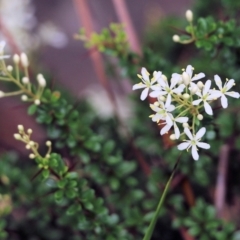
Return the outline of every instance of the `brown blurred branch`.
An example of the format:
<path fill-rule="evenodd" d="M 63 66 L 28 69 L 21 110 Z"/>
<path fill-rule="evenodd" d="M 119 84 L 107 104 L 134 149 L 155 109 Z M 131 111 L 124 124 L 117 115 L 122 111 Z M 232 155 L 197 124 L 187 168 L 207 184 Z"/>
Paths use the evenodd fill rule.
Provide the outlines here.
<path fill-rule="evenodd" d="M 219 218 L 223 218 L 223 213 L 225 204 L 226 186 L 226 182 L 228 167 L 228 157 L 230 148 L 229 145 L 226 144 L 221 147 L 219 156 L 218 173 L 216 186 L 215 195 L 215 206 L 217 211 L 217 215 Z"/>

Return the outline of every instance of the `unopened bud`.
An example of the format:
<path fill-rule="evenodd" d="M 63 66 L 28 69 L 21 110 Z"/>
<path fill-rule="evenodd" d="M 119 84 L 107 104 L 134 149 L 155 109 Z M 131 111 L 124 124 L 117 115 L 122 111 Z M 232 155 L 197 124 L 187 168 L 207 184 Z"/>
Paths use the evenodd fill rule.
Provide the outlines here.
<path fill-rule="evenodd" d="M 192 22 L 193 18 L 193 14 L 191 10 L 187 10 L 185 14 L 186 18 L 188 22 Z"/>
<path fill-rule="evenodd" d="M 29 156 L 30 159 L 34 159 L 35 157 L 35 156 L 32 152 Z"/>
<path fill-rule="evenodd" d="M 20 140 L 21 139 L 21 135 L 19 134 L 14 134 L 14 138 L 17 140 Z"/>
<path fill-rule="evenodd" d="M 20 58 L 18 54 L 14 54 L 13 59 L 13 60 L 15 64 L 19 64 Z"/>
<path fill-rule="evenodd" d="M 21 98 L 22 101 L 27 101 L 28 99 L 27 95 L 22 95 Z"/>
<path fill-rule="evenodd" d="M 29 78 L 27 77 L 23 77 L 22 80 L 23 84 L 28 84 L 29 82 Z"/>
<path fill-rule="evenodd" d="M 183 94 L 183 96 L 184 99 L 189 99 L 190 97 L 191 96 L 187 93 Z"/>
<path fill-rule="evenodd" d="M 35 105 L 40 105 L 40 103 L 41 103 L 39 99 L 36 99 L 34 102 Z"/>
<path fill-rule="evenodd" d="M 176 140 L 176 138 L 175 134 L 171 134 L 170 137 L 171 140 Z"/>
<path fill-rule="evenodd" d="M 177 35 L 173 35 L 173 41 L 175 42 L 179 42 L 180 41 L 180 37 Z"/>
<path fill-rule="evenodd" d="M 201 90 L 203 88 L 204 84 L 200 81 L 198 81 L 197 85 Z"/>
<path fill-rule="evenodd" d="M 4 97 L 5 93 L 2 91 L 0 91 L 0 98 L 3 97 Z"/>
<path fill-rule="evenodd" d="M 189 75 L 185 72 L 183 72 L 182 75 L 183 82 L 186 86 L 190 83 L 190 79 Z"/>
<path fill-rule="evenodd" d="M 165 101 L 167 99 L 163 96 L 160 96 L 159 99 L 161 101 Z"/>
<path fill-rule="evenodd" d="M 33 141 L 30 141 L 29 144 L 32 148 L 35 144 Z"/>
<path fill-rule="evenodd" d="M 159 102 L 154 102 L 155 107 L 156 106 L 159 106 Z"/>
<path fill-rule="evenodd" d="M 20 58 L 22 66 L 26 68 L 29 66 L 29 63 L 27 55 L 25 53 L 21 53 Z"/>
<path fill-rule="evenodd" d="M 24 130 L 24 129 L 23 125 L 18 125 L 17 127 L 19 132 L 23 132 Z"/>
<path fill-rule="evenodd" d="M 202 121 L 201 120 L 203 119 L 203 115 L 202 114 L 198 114 L 197 116 L 198 120 Z"/>
<path fill-rule="evenodd" d="M 46 146 L 50 147 L 52 145 L 51 141 L 47 141 L 46 144 Z"/>
<path fill-rule="evenodd" d="M 32 129 L 28 129 L 27 132 L 29 135 L 32 134 L 33 130 L 32 132 Z"/>
<path fill-rule="evenodd" d="M 167 81 L 167 77 L 166 76 L 162 74 L 161 76 L 164 81 Z"/>
<path fill-rule="evenodd" d="M 188 123 L 184 123 L 181 125 L 185 128 L 188 128 L 189 126 L 189 124 Z"/>
<path fill-rule="evenodd" d="M 7 68 L 8 72 L 12 72 L 13 68 L 11 65 L 8 65 Z"/>
<path fill-rule="evenodd" d="M 37 80 L 40 86 L 44 88 L 46 85 L 46 81 L 42 74 L 38 74 L 37 76 Z"/>
<path fill-rule="evenodd" d="M 198 90 L 199 89 L 195 86 L 191 87 L 191 90 L 190 90 L 192 94 L 195 94 Z"/>
<path fill-rule="evenodd" d="M 31 148 L 29 144 L 27 144 L 26 147 L 26 149 L 30 149 Z"/>

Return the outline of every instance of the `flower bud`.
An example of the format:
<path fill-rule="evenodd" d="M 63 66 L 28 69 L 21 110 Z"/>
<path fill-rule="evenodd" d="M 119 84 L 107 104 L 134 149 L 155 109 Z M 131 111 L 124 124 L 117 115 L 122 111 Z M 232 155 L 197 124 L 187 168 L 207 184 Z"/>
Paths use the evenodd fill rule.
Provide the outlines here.
<path fill-rule="evenodd" d="M 167 99 L 163 96 L 160 96 L 159 99 L 161 101 L 165 101 Z"/>
<path fill-rule="evenodd" d="M 175 134 L 171 134 L 170 137 L 171 140 L 176 140 L 176 138 Z"/>
<path fill-rule="evenodd" d="M 182 75 L 183 82 L 186 86 L 190 83 L 190 79 L 189 75 L 185 72 L 183 72 Z"/>
<path fill-rule="evenodd" d="M 27 132 L 29 135 L 32 134 L 33 130 L 32 132 L 32 129 L 28 129 Z"/>
<path fill-rule="evenodd" d="M 8 65 L 7 68 L 8 72 L 12 72 L 13 68 L 11 65 Z"/>
<path fill-rule="evenodd" d="M 175 42 L 179 42 L 180 41 L 180 37 L 178 35 L 174 35 L 173 38 L 174 43 Z"/>
<path fill-rule="evenodd" d="M 36 99 L 34 102 L 35 105 L 40 105 L 40 103 L 41 103 L 39 99 Z"/>
<path fill-rule="evenodd" d="M 197 116 L 198 120 L 202 121 L 201 120 L 203 119 L 203 115 L 202 114 L 198 114 Z"/>
<path fill-rule="evenodd" d="M 181 125 L 185 128 L 188 128 L 189 126 L 189 124 L 188 123 L 184 123 Z"/>
<path fill-rule="evenodd" d="M 190 97 L 191 96 L 187 93 L 184 93 L 183 96 L 184 99 L 189 99 Z"/>
<path fill-rule="evenodd" d="M 30 149 L 31 148 L 29 144 L 27 144 L 26 147 L 26 149 Z"/>
<path fill-rule="evenodd" d="M 29 156 L 30 159 L 34 159 L 35 157 L 35 156 L 32 152 Z"/>
<path fill-rule="evenodd" d="M 44 88 L 46 85 L 46 81 L 42 74 L 38 74 L 37 76 L 37 80 L 40 86 Z"/>
<path fill-rule="evenodd" d="M 46 146 L 50 147 L 52 145 L 51 141 L 47 141 L 46 144 Z"/>
<path fill-rule="evenodd" d="M 0 91 L 0 98 L 3 97 L 4 97 L 5 93 L 2 91 Z"/>
<path fill-rule="evenodd" d="M 14 54 L 13 59 L 13 60 L 15 64 L 19 64 L 20 58 L 18 54 Z"/>
<path fill-rule="evenodd" d="M 22 101 L 27 101 L 28 99 L 27 95 L 22 95 L 21 98 Z"/>
<path fill-rule="evenodd" d="M 193 18 L 193 14 L 191 10 L 187 10 L 185 14 L 186 18 L 188 22 L 192 22 Z"/>
<path fill-rule="evenodd" d="M 27 55 L 25 53 L 21 53 L 20 58 L 22 66 L 26 68 L 29 66 L 29 63 Z"/>
<path fill-rule="evenodd" d="M 32 148 L 35 144 L 33 141 L 30 141 L 29 144 Z"/>
<path fill-rule="evenodd" d="M 17 140 L 20 140 L 21 139 L 21 135 L 19 134 L 14 134 L 14 138 Z"/>
<path fill-rule="evenodd" d="M 18 125 L 17 127 L 19 132 L 23 132 L 24 130 L 24 129 L 23 125 Z"/>
<path fill-rule="evenodd" d="M 166 76 L 162 74 L 161 76 L 164 81 L 167 81 L 167 77 Z"/>
<path fill-rule="evenodd" d="M 192 94 L 195 94 L 198 90 L 199 89 L 195 86 L 193 86 L 193 88 L 192 86 L 190 90 Z"/>
<path fill-rule="evenodd" d="M 201 90 L 203 88 L 204 84 L 200 81 L 198 81 L 197 85 Z"/>
<path fill-rule="evenodd" d="M 29 78 L 27 77 L 23 77 L 22 80 L 23 84 L 28 84 L 29 82 Z"/>

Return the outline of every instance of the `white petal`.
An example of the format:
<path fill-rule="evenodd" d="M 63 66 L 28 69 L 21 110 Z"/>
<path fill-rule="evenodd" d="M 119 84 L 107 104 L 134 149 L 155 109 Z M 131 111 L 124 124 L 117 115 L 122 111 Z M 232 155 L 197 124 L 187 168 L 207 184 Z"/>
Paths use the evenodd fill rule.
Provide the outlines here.
<path fill-rule="evenodd" d="M 159 91 L 154 91 L 150 93 L 149 96 L 153 98 L 156 98 L 161 95 L 160 93 L 162 92 Z"/>
<path fill-rule="evenodd" d="M 226 85 L 226 87 L 227 91 L 234 86 L 235 81 L 232 79 L 228 81 Z"/>
<path fill-rule="evenodd" d="M 167 124 L 161 129 L 160 134 L 162 135 L 168 132 L 171 127 L 172 126 Z"/>
<path fill-rule="evenodd" d="M 167 114 L 166 117 L 166 121 L 169 126 L 170 124 L 170 128 L 173 124 L 173 122 L 170 116 Z"/>
<path fill-rule="evenodd" d="M 222 88 L 222 83 L 221 78 L 217 75 L 215 75 L 214 78 L 216 84 L 221 91 Z"/>
<path fill-rule="evenodd" d="M 174 131 L 176 139 L 178 139 L 180 136 L 180 132 L 178 127 L 176 123 L 174 121 Z"/>
<path fill-rule="evenodd" d="M 205 100 L 204 102 L 204 108 L 207 114 L 212 115 L 213 115 L 213 112 L 211 107 Z"/>
<path fill-rule="evenodd" d="M 149 88 L 146 88 L 142 91 L 140 99 L 143 101 L 144 100 L 147 98 L 149 90 Z"/>
<path fill-rule="evenodd" d="M 175 121 L 180 123 L 184 123 L 188 121 L 188 117 L 179 117 L 174 119 Z"/>
<path fill-rule="evenodd" d="M 190 128 L 184 128 L 184 131 L 185 133 L 189 138 L 191 141 L 193 138 L 193 136 L 189 129 Z"/>
<path fill-rule="evenodd" d="M 167 96 L 165 107 L 166 105 L 166 107 L 170 105 L 171 103 L 172 97 L 171 99 L 171 95 L 170 92 Z"/>
<path fill-rule="evenodd" d="M 240 94 L 237 92 L 227 92 L 224 94 L 235 98 L 239 98 L 240 96 Z"/>
<path fill-rule="evenodd" d="M 147 69 L 143 67 L 141 70 L 141 73 L 144 79 L 145 80 L 149 81 L 149 74 L 147 70 L 145 70 Z"/>
<path fill-rule="evenodd" d="M 205 149 L 209 149 L 210 147 L 210 145 L 206 143 L 202 142 L 198 142 L 197 145 L 199 147 Z"/>
<path fill-rule="evenodd" d="M 193 73 L 192 66 L 190 65 L 188 65 L 186 69 L 186 73 L 188 74 L 191 79 L 192 76 L 192 71 Z"/>
<path fill-rule="evenodd" d="M 158 121 L 163 119 L 163 116 L 159 114 L 155 114 L 152 118 L 153 123 L 154 122 L 158 122 Z"/>
<path fill-rule="evenodd" d="M 175 106 L 173 105 L 168 105 L 170 106 L 165 106 L 167 111 L 170 112 L 174 111 L 175 110 Z"/>
<path fill-rule="evenodd" d="M 217 90 L 213 90 L 209 93 L 211 94 L 207 97 L 207 100 L 211 100 L 216 99 L 223 95 L 221 91 Z"/>
<path fill-rule="evenodd" d="M 192 78 L 192 81 L 194 81 L 202 78 L 206 76 L 205 75 L 204 73 L 200 73 L 198 74 Z"/>
<path fill-rule="evenodd" d="M 179 81 L 175 78 L 172 78 L 171 81 L 170 89 L 173 89 L 178 82 Z"/>
<path fill-rule="evenodd" d="M 194 105 L 199 105 L 199 104 L 202 100 L 203 99 L 199 99 L 194 101 L 191 103 Z"/>
<path fill-rule="evenodd" d="M 146 87 L 146 85 L 142 83 L 138 83 L 138 84 L 133 85 L 132 90 L 134 90 L 144 88 Z"/>
<path fill-rule="evenodd" d="M 182 143 L 177 146 L 178 150 L 182 150 L 187 149 L 190 145 L 190 143 L 188 142 L 184 142 Z"/>
<path fill-rule="evenodd" d="M 199 159 L 199 155 L 197 149 L 197 148 L 194 144 L 192 147 L 192 155 L 194 160 L 198 160 Z"/>
<path fill-rule="evenodd" d="M 222 106 L 223 108 L 227 108 L 228 105 L 228 101 L 224 94 L 222 94 L 221 101 Z"/>
<path fill-rule="evenodd" d="M 195 138 L 197 140 L 201 138 L 202 138 L 206 131 L 206 128 L 204 127 L 200 128 L 202 129 L 198 129 L 200 130 L 196 133 Z"/>
<path fill-rule="evenodd" d="M 211 85 L 211 80 L 207 80 L 204 86 L 203 91 L 203 95 L 205 95 L 209 92 Z"/>

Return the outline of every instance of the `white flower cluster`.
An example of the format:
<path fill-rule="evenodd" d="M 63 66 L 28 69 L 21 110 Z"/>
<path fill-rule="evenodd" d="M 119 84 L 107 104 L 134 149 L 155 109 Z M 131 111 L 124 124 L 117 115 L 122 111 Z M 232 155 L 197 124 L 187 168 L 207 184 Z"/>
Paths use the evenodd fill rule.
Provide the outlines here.
<path fill-rule="evenodd" d="M 146 69 L 142 67 L 141 74 L 137 76 L 143 81 L 134 85 L 132 90 L 143 89 L 140 99 L 144 100 L 149 96 L 156 99 L 155 103 L 149 105 L 154 112 L 154 114 L 150 116 L 153 121 L 165 126 L 160 131 L 161 135 L 166 134 L 173 127 L 174 134 L 170 135 L 171 140 L 179 139 L 182 135 L 186 135 L 189 139 L 178 145 L 178 149 L 182 150 L 191 148 L 192 155 L 195 161 L 199 159 L 198 148 L 210 149 L 210 145 L 200 141 L 206 131 L 205 127 L 200 128 L 197 132 L 196 128 L 203 117 L 204 112 L 209 115 L 213 115 L 213 111 L 210 104 L 214 101 L 220 98 L 222 107 L 227 109 L 228 103 L 227 97 L 239 98 L 240 96 L 238 92 L 228 91 L 236 84 L 233 79 L 229 80 L 227 79 L 223 86 L 221 79 L 218 75 L 213 76 L 218 89 L 211 88 L 212 80 L 207 80 L 205 84 L 201 81 L 196 81 L 205 77 L 205 73 L 201 73 L 193 75 L 193 67 L 189 64 L 186 69 L 183 69 L 183 74 L 173 73 L 170 81 L 159 71 L 154 71 L 152 79 Z M 179 125 L 181 123 L 181 128 Z"/>

